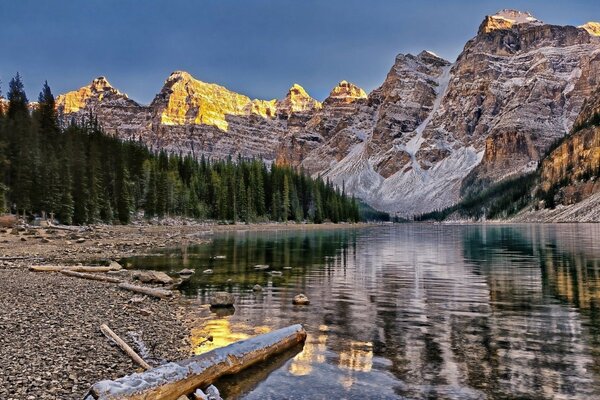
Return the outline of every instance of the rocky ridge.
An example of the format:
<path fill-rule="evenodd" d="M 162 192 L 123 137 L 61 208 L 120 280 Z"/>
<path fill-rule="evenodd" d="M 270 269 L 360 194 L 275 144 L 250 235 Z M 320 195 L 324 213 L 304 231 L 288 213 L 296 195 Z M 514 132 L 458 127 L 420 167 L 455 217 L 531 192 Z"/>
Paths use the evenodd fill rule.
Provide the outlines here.
<path fill-rule="evenodd" d="M 322 103 L 312 98 L 298 85 L 294 85 L 282 100 L 253 100 L 217 85 L 202 82 L 181 71 L 173 73 L 150 105 L 142 106 L 110 86 L 106 80 L 99 78 L 89 86 L 58 97 L 58 108 L 64 120 L 93 110 L 107 131 L 120 137 L 140 139 L 152 148 L 222 157 L 241 155 L 300 166 L 313 174 L 320 174 L 360 197 L 376 208 L 408 216 L 452 205 L 467 193 L 509 176 L 533 169 L 550 144 L 570 131 L 584 101 L 600 83 L 600 24 L 588 23 L 579 27 L 546 24 L 529 14 L 512 10 L 503 10 L 484 19 L 475 37 L 468 42 L 454 64 L 426 51 L 416 55 L 399 55 L 382 85 L 367 95 L 363 90 L 345 81 L 340 82 Z"/>

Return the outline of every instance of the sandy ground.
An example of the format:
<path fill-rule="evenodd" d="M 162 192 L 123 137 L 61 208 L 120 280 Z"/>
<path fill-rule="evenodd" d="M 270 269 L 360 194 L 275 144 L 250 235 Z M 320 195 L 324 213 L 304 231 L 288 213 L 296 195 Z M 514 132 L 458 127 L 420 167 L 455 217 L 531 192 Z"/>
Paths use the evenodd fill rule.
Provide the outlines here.
<path fill-rule="evenodd" d="M 349 225 L 298 225 L 269 224 L 226 226 L 217 225 L 135 226 L 96 226 L 81 228 L 36 228 L 26 227 L 0 229 L 0 361 L 0 400 L 43 399 L 81 399 L 91 385 L 99 380 L 112 379 L 135 372 L 139 368 L 99 331 L 101 323 L 107 324 L 153 364 L 189 357 L 189 316 L 195 312 L 195 305 L 178 297 L 168 300 L 147 298 L 140 302 L 135 302 L 137 295 L 119 289 L 113 284 L 64 276 L 60 273 L 30 272 L 28 266 L 82 263 L 86 265 L 107 262 L 136 254 L 147 254 L 158 248 L 209 242 L 212 233 L 227 230 L 272 230 L 349 228 Z"/>

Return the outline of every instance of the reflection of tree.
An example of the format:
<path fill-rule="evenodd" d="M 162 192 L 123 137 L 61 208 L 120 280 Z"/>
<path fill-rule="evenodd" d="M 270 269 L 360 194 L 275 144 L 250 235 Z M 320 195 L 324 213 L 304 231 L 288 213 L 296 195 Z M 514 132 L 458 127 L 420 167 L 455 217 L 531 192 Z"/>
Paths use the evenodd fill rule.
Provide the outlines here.
<path fill-rule="evenodd" d="M 600 271 L 597 260 L 586 246 L 576 247 L 576 237 L 582 234 L 581 227 L 572 230 L 561 227 L 547 226 L 502 226 L 498 227 L 472 227 L 466 230 L 463 241 L 465 258 L 468 262 L 474 263 L 486 277 L 490 290 L 490 299 L 494 314 L 490 321 L 496 349 L 495 353 L 500 361 L 500 379 L 505 381 L 509 378 L 514 388 L 525 392 L 536 386 L 554 393 L 563 393 L 571 395 L 588 390 L 597 395 L 597 389 L 592 389 L 600 377 L 600 344 L 598 308 L 598 299 L 600 295 Z M 589 372 L 590 368 L 595 372 L 590 381 Z M 560 306 L 557 300 L 567 307 Z"/>

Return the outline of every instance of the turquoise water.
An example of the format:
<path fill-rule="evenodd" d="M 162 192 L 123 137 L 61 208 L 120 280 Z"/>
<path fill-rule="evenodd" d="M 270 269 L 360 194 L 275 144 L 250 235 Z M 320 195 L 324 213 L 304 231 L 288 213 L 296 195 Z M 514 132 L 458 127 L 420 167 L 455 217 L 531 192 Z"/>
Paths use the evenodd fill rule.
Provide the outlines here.
<path fill-rule="evenodd" d="M 199 310 L 198 327 L 191 332 L 196 354 L 237 340 L 295 323 L 302 323 L 309 334 L 306 345 L 235 377 L 216 383 L 226 398 L 261 399 L 561 399 L 600 399 L 600 225 L 534 225 L 462 226 L 403 224 L 391 226 L 329 231 L 233 232 L 215 236 L 212 244 L 170 250 L 159 256 L 131 258 L 128 266 L 175 272 L 186 267 L 198 271 L 183 289 L 185 295 L 206 304 L 214 291 L 227 290 L 237 297 L 236 311 L 216 314 L 206 309 Z M 292 297 L 304 292 L 312 302 L 309 306 L 292 306 Z M 268 271 L 254 270 L 256 264 L 271 265 Z M 253 293 L 255 283 L 264 286 L 264 292 Z M 201 273 L 212 268 L 213 274 Z"/>

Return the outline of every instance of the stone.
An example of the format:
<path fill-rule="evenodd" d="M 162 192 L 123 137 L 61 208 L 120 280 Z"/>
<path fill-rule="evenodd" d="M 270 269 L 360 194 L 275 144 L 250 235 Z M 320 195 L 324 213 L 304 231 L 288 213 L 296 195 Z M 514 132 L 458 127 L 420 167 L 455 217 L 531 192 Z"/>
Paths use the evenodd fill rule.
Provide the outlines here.
<path fill-rule="evenodd" d="M 259 292 L 263 291 L 263 287 L 261 285 L 257 284 L 253 286 L 252 290 L 255 292 Z"/>
<path fill-rule="evenodd" d="M 165 273 L 160 271 L 137 271 L 133 273 L 133 279 L 137 279 L 143 283 L 153 283 L 166 285 L 167 284 L 172 284 L 174 280 Z"/>
<path fill-rule="evenodd" d="M 254 268 L 256 270 L 265 270 L 269 269 L 269 265 L 255 265 Z"/>
<path fill-rule="evenodd" d="M 198 389 L 194 392 L 193 399 L 194 400 L 208 400 L 208 398 L 206 394 L 200 389 Z"/>
<path fill-rule="evenodd" d="M 203 274 L 213 274 L 214 271 L 211 269 L 207 269 L 203 271 Z"/>
<path fill-rule="evenodd" d="M 210 305 L 213 307 L 230 307 L 234 305 L 235 303 L 235 297 L 231 294 L 227 292 L 215 292 L 212 296 L 210 300 Z"/>
<path fill-rule="evenodd" d="M 310 302 L 307 296 L 303 294 L 297 294 L 293 299 L 293 304 L 296 305 L 306 305 L 310 304 Z"/>
<path fill-rule="evenodd" d="M 208 399 L 209 400 L 223 400 L 218 389 L 213 385 L 209 385 L 205 390 L 206 395 Z"/>
<path fill-rule="evenodd" d="M 189 269 L 185 268 L 187 269 L 183 269 L 178 272 L 179 275 L 191 275 L 195 273 L 195 270 Z"/>
<path fill-rule="evenodd" d="M 123 268 L 119 263 L 115 261 L 111 261 L 109 264 L 109 268 L 110 267 L 112 271 L 119 271 L 123 269 Z"/>
<path fill-rule="evenodd" d="M 86 239 L 84 238 L 78 238 L 76 241 L 76 243 L 80 244 L 86 242 Z"/>

